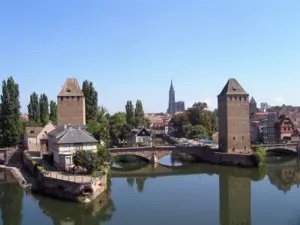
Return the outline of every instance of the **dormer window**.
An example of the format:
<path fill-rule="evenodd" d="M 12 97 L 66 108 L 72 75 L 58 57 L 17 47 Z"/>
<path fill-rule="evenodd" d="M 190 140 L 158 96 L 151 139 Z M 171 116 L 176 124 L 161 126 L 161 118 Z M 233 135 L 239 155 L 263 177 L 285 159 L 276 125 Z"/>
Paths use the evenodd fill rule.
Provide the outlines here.
<path fill-rule="evenodd" d="M 231 88 L 233 89 L 231 90 L 236 91 L 236 88 L 234 87 Z"/>
<path fill-rule="evenodd" d="M 31 130 L 30 132 L 31 134 L 34 133 L 34 130 Z"/>
<path fill-rule="evenodd" d="M 67 92 L 71 92 L 71 90 L 69 89 L 67 89 Z"/>

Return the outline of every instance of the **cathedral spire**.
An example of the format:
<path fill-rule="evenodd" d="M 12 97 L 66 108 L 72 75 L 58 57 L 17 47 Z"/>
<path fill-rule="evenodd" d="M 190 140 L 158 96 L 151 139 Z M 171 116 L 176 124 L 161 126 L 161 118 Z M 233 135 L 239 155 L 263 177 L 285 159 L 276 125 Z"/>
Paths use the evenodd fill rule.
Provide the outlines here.
<path fill-rule="evenodd" d="M 171 78 L 170 91 L 170 92 L 174 92 L 174 89 L 172 80 Z"/>

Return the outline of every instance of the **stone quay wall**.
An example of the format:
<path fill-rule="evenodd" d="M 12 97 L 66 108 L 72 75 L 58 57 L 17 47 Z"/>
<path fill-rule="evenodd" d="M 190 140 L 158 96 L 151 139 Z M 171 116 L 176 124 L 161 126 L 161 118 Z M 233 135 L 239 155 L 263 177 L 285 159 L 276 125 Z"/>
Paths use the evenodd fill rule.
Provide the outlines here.
<path fill-rule="evenodd" d="M 69 200 L 79 202 L 89 202 L 96 198 L 106 190 L 107 186 L 107 175 L 103 173 L 100 177 L 85 176 L 69 174 L 63 174 L 59 172 L 53 171 L 47 171 L 30 156 L 26 150 L 23 155 L 23 164 L 26 168 L 37 180 L 38 186 L 33 188 L 33 191 L 44 194 L 48 196 L 65 200 Z"/>
<path fill-rule="evenodd" d="M 254 167 L 256 166 L 255 161 L 253 158 L 254 156 L 250 154 L 242 154 L 224 153 L 206 146 L 202 146 L 204 147 L 198 147 L 198 151 L 191 151 L 194 152 L 192 155 L 197 159 L 200 161 L 208 162 L 208 163 L 220 165 L 233 166 L 250 167 Z"/>

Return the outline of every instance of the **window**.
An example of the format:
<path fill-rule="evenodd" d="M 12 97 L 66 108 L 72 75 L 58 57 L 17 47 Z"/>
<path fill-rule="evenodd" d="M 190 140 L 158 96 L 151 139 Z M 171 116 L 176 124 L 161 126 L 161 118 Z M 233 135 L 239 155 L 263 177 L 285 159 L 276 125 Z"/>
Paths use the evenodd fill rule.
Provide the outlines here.
<path fill-rule="evenodd" d="M 63 97 L 60 97 L 60 100 L 63 101 Z"/>
<path fill-rule="evenodd" d="M 244 140 L 244 137 L 242 135 L 242 140 Z"/>
<path fill-rule="evenodd" d="M 232 97 L 230 97 L 230 100 L 232 100 Z"/>
<path fill-rule="evenodd" d="M 67 92 L 71 92 L 71 91 L 68 87 Z"/>
<path fill-rule="evenodd" d="M 66 157 L 65 160 L 66 165 L 70 165 L 71 163 L 71 157 Z"/>
<path fill-rule="evenodd" d="M 233 140 L 235 140 L 235 137 L 233 137 Z"/>
<path fill-rule="evenodd" d="M 69 100 L 69 97 L 66 97 L 67 100 Z"/>
<path fill-rule="evenodd" d="M 78 102 L 80 99 L 79 95 L 77 98 Z"/>
<path fill-rule="evenodd" d="M 237 100 L 237 97 L 235 97 L 235 100 Z"/>
<path fill-rule="evenodd" d="M 240 101 L 242 100 L 242 97 L 239 97 Z"/>

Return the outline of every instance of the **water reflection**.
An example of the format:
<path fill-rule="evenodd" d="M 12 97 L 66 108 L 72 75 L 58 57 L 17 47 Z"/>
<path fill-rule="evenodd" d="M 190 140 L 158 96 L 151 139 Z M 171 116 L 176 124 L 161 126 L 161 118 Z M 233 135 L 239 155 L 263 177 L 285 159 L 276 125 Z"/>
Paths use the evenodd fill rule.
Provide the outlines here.
<path fill-rule="evenodd" d="M 0 183 L 1 181 L 0 188 L 1 197 L 0 202 L 1 214 L 2 224 L 5 225 L 19 225 L 21 224 L 22 216 L 22 210 L 23 190 L 16 185 L 16 181 L 15 181 L 10 173 L 6 171 L 2 170 L 1 172 L 0 170 Z"/>
<path fill-rule="evenodd" d="M 126 177 L 129 185 L 133 187 L 135 184 L 139 183 L 139 190 L 142 190 L 145 182 L 146 178 L 168 176 L 188 175 L 197 174 L 215 174 L 224 176 L 224 174 L 248 178 L 253 181 L 261 181 L 267 176 L 268 176 L 270 183 L 275 186 L 281 191 L 286 192 L 290 190 L 292 186 L 296 185 L 298 188 L 300 185 L 300 160 L 293 158 L 282 158 L 284 159 L 269 162 L 265 167 L 250 169 L 217 166 L 213 165 L 193 163 L 187 164 L 183 164 L 179 167 L 168 166 L 160 164 L 122 164 L 122 168 L 118 169 L 114 168 L 112 171 L 112 177 Z M 136 178 L 144 178 L 137 182 Z"/>
<path fill-rule="evenodd" d="M 116 209 L 112 200 L 110 197 L 110 191 L 108 190 L 100 196 L 94 201 L 91 204 L 87 205 L 73 204 L 75 203 L 57 201 L 50 198 L 40 197 L 41 196 L 36 197 L 38 201 L 39 207 L 43 210 L 44 214 L 50 217 L 55 225 L 80 225 L 84 224 L 93 225 L 99 225 L 103 223 L 111 220 Z"/>
<path fill-rule="evenodd" d="M 289 195 L 278 194 L 277 188 L 280 192 L 288 192 L 295 186 L 300 186 L 300 164 L 298 159 L 279 159 L 269 161 L 266 167 L 258 169 L 246 169 L 216 166 L 205 164 L 184 164 L 180 167 L 165 166 L 160 164 L 133 164 L 125 165 L 112 171 L 112 182 L 107 191 L 91 204 L 86 206 L 67 202 L 63 202 L 40 196 L 33 196 L 44 213 L 32 212 L 41 217 L 49 217 L 54 225 L 76 225 L 86 224 L 90 225 L 109 224 L 113 225 L 120 224 L 159 224 L 159 221 L 165 220 L 169 224 L 218 224 L 213 220 L 218 220 L 220 225 L 239 224 L 255 224 L 257 210 L 261 211 L 259 201 L 262 195 L 267 202 L 275 199 L 285 208 L 285 203 L 282 199 L 288 200 L 287 196 L 291 197 L 293 192 Z M 24 218 L 27 214 L 22 215 L 22 209 L 35 210 L 27 201 L 23 201 L 23 191 L 15 184 L 6 182 L 10 180 L 9 175 L 0 173 L 0 192 L 4 193 L 0 200 L 1 214 L 0 224 L 9 225 L 29 225 Z M 272 224 L 278 224 L 271 216 L 266 214 L 267 220 Z M 273 193 L 269 195 L 259 189 L 265 187 Z M 282 210 L 274 206 L 270 211 Z M 290 219 L 290 214 L 283 210 L 283 216 L 287 214 Z M 160 214 L 161 219 L 152 216 Z M 157 180 L 153 177 L 163 177 Z M 294 211 L 300 207 L 294 206 Z M 262 206 L 263 210 L 268 206 Z M 292 206 L 287 210 L 293 210 Z M 118 207 L 118 213 L 115 212 Z M 292 204 L 289 200 L 288 204 Z"/>
<path fill-rule="evenodd" d="M 168 155 L 164 157 L 159 160 L 159 164 L 167 166 L 171 166 L 174 167 L 182 166 L 183 164 L 179 158 L 175 155 Z"/>
<path fill-rule="evenodd" d="M 220 225 L 231 225 L 236 224 L 251 225 L 251 179 L 243 177 L 236 177 L 226 174 L 221 174 L 219 177 L 219 183 L 220 213 L 219 211 L 220 219 Z"/>

